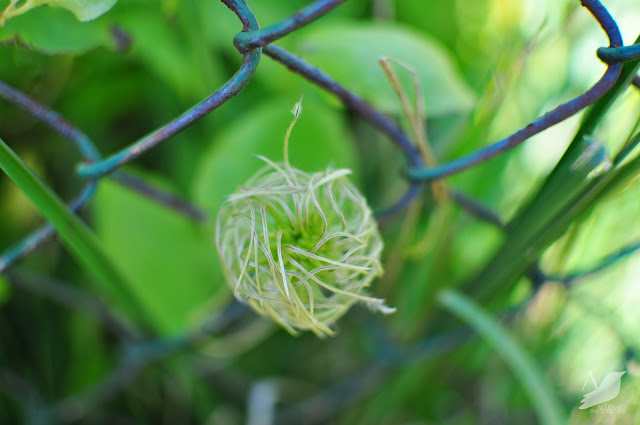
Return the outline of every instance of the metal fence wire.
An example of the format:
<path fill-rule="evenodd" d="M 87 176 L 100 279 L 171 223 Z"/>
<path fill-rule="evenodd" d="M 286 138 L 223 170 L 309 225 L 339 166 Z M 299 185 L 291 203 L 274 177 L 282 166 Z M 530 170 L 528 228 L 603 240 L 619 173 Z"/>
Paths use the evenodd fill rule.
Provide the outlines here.
<path fill-rule="evenodd" d="M 0 97 L 25 111 L 71 142 L 85 160 L 77 168 L 77 175 L 86 182 L 83 190 L 68 206 L 74 213 L 90 200 L 100 179 L 108 176 L 154 200 L 198 220 L 205 217 L 196 207 L 119 170 L 124 166 L 197 121 L 237 95 L 246 87 L 260 63 L 263 53 L 290 70 L 332 94 L 389 139 L 406 157 L 408 189 L 396 202 L 377 214 L 381 221 L 405 210 L 429 182 L 453 175 L 512 149 L 531 137 L 596 103 L 615 88 L 631 84 L 640 87 L 640 77 L 623 73 L 624 63 L 640 60 L 640 44 L 624 45 L 616 22 L 599 0 L 581 0 L 581 4 L 588 9 L 607 35 L 610 46 L 598 49 L 597 56 L 608 65 L 605 73 L 589 90 L 552 110 L 507 137 L 468 155 L 434 167 L 426 166 L 419 150 L 396 124 L 366 101 L 303 59 L 272 43 L 324 16 L 348 0 L 318 0 L 287 19 L 260 30 L 255 16 L 244 0 L 220 0 L 237 16 L 244 29 L 234 37 L 233 43 L 243 57 L 242 66 L 225 84 L 208 97 L 168 123 L 116 153 L 103 157 L 89 137 L 59 114 L 5 83 L 0 82 Z M 144 327 L 114 311 L 96 297 L 59 282 L 12 267 L 20 259 L 31 253 L 55 234 L 54 225 L 46 224 L 0 255 L 0 270 L 12 283 L 71 308 L 80 309 L 91 315 L 119 339 L 122 348 L 118 364 L 101 382 L 73 396 L 50 403 L 27 381 L 10 370 L 0 369 L 0 390 L 22 405 L 29 423 L 48 424 L 78 421 L 122 392 L 133 383 L 146 367 L 193 348 L 210 337 L 236 326 L 247 317 L 245 308 L 235 303 L 182 335 L 166 338 L 153 337 Z M 363 388 L 372 388 L 383 379 L 387 369 L 385 362 L 377 359 L 360 373 L 306 401 L 281 412 L 282 423 L 295 423 L 298 413 L 316 402 L 324 403 L 326 411 L 316 418 L 318 422 L 354 399 L 363 396 Z M 390 346 L 388 350 L 405 359 L 429 356 L 450 350 L 469 338 L 472 332 L 465 330 L 432 337 L 420 345 L 402 350 Z M 449 199 L 475 217 L 506 229 L 509 225 L 489 209 L 461 192 L 448 187 Z M 640 245 L 634 244 L 606 257 L 603 263 L 591 270 L 556 278 L 568 283 L 588 274 L 597 272 L 637 250 Z M 530 278 L 539 283 L 550 279 L 538 267 L 528 271 Z M 634 137 L 624 150 L 625 157 L 633 148 L 640 138 Z"/>

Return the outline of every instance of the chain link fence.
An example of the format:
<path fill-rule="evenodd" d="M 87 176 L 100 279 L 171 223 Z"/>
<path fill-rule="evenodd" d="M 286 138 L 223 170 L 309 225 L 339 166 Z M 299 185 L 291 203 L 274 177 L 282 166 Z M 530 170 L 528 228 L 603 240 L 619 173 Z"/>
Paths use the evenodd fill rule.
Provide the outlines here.
<path fill-rule="evenodd" d="M 405 210 L 429 187 L 429 183 L 456 174 L 514 148 L 533 136 L 592 105 L 575 140 L 544 185 L 558 192 L 566 184 L 574 184 L 558 171 L 566 164 L 573 172 L 581 160 L 591 166 L 603 163 L 602 151 L 584 143 L 598 119 L 618 95 L 631 84 L 640 87 L 640 80 L 635 74 L 640 53 L 637 44 L 625 46 L 615 21 L 598 0 L 581 1 L 605 32 L 610 42 L 609 46 L 598 49 L 598 57 L 608 65 L 605 73 L 589 90 L 548 112 L 513 134 L 473 153 L 440 165 L 426 166 L 420 151 L 400 127 L 366 101 L 305 60 L 272 43 L 326 15 L 347 0 L 318 0 L 282 22 L 260 29 L 249 5 L 242 0 L 221 0 L 237 16 L 244 29 L 234 37 L 233 43 L 243 58 L 242 66 L 225 84 L 208 97 L 170 122 L 119 151 L 104 158 L 89 137 L 62 116 L 5 83 L 0 82 L 0 96 L 40 121 L 72 143 L 85 160 L 77 167 L 77 177 L 85 181 L 84 189 L 67 207 L 75 213 L 90 200 L 100 179 L 110 177 L 146 197 L 197 220 L 205 220 L 206 214 L 187 202 L 119 169 L 180 132 L 242 92 L 259 66 L 264 54 L 296 74 L 338 98 L 349 110 L 358 115 L 386 137 L 406 158 L 407 190 L 397 201 L 377 214 L 380 221 L 388 220 Z M 243 306 L 234 303 L 214 314 L 199 326 L 175 337 L 156 338 L 138 319 L 124 317 L 96 297 L 60 282 L 14 267 L 16 262 L 34 251 L 54 235 L 61 222 L 51 221 L 0 255 L 0 270 L 14 285 L 44 296 L 72 309 L 79 309 L 92 316 L 117 338 L 121 347 L 118 364 L 101 382 L 75 395 L 50 403 L 28 381 L 9 370 L 0 370 L 0 390 L 23 406 L 28 424 L 46 424 L 78 422 L 128 388 L 148 366 L 164 361 L 179 353 L 197 353 L 194 349 L 211 337 L 242 326 L 252 317 Z M 278 410 L 278 423 L 299 423 L 300 416 L 304 414 L 306 423 L 321 423 L 337 411 L 382 385 L 393 364 L 409 362 L 450 351 L 474 336 L 469 328 L 430 337 L 421 344 L 401 348 L 377 334 L 378 354 L 362 372 L 295 405 Z M 581 202 L 551 221 L 555 225 L 535 230 L 539 234 L 523 239 L 522 249 L 533 250 L 534 255 L 488 285 L 477 283 L 487 281 L 480 276 L 469 284 L 470 292 L 483 301 L 504 282 L 516 276 L 526 275 L 538 286 L 550 279 L 568 284 L 603 269 L 637 250 L 640 245 L 634 244 L 608 256 L 596 267 L 564 276 L 548 276 L 536 265 L 539 252 L 564 232 L 576 217 L 589 208 L 606 188 L 635 174 L 638 158 L 624 162 L 640 140 L 640 133 L 630 138 L 619 153 L 611 161 L 611 170 L 581 188 Z M 478 219 L 489 222 L 508 233 L 528 224 L 526 214 L 516 215 L 508 224 L 488 208 L 447 184 L 448 200 Z M 3 143 L 2 169 L 15 179 L 15 173 L 8 160 L 10 149 Z M 586 182 L 585 174 L 573 173 L 580 182 Z M 526 210 L 534 212 L 536 205 L 534 201 Z"/>

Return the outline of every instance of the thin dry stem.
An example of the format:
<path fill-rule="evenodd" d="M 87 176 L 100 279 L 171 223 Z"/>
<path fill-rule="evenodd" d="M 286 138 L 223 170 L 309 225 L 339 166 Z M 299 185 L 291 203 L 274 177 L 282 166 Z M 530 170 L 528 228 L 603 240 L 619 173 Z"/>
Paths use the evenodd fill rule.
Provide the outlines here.
<path fill-rule="evenodd" d="M 424 158 L 426 165 L 431 167 L 437 165 L 436 157 L 427 137 L 425 122 L 426 118 L 426 114 L 424 104 L 424 95 L 418 75 L 414 68 L 400 61 L 386 57 L 380 57 L 378 61 L 390 82 L 400 101 L 411 128 L 412 132 L 422 156 Z M 413 89 L 416 101 L 413 109 L 409 99 L 390 63 L 394 63 L 404 68 L 412 74 Z M 447 200 L 447 191 L 442 182 L 435 181 L 431 184 L 434 195 L 439 202 L 443 202 Z"/>

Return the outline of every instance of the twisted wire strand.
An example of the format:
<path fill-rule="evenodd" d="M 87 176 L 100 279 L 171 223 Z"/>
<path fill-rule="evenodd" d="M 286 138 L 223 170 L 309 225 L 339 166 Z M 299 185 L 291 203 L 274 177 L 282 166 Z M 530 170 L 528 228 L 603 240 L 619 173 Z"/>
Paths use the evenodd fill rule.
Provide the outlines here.
<path fill-rule="evenodd" d="M 78 128 L 54 111 L 23 93 L 0 80 L 0 96 L 42 122 L 68 140 L 72 142 L 85 160 L 91 162 L 100 160 L 100 155 L 96 147 L 89 137 Z"/>
<path fill-rule="evenodd" d="M 101 161 L 87 164 L 80 164 L 77 169 L 78 174 L 82 177 L 87 179 L 96 178 L 109 174 L 186 128 L 217 108 L 234 96 L 240 93 L 249 82 L 259 63 L 261 55 L 261 49 L 253 49 L 243 54 L 243 63 L 239 70 L 217 91 L 170 122 L 150 134 L 135 142 L 118 152 Z M 250 31 L 259 29 L 256 18 L 243 0 L 220 0 L 236 14 L 243 24 L 243 31 Z"/>
<path fill-rule="evenodd" d="M 614 47 L 602 47 L 597 49 L 597 55 L 603 62 L 608 63 L 626 62 L 640 59 L 640 44 L 631 44 L 633 45 Z"/>
<path fill-rule="evenodd" d="M 589 268 L 573 271 L 563 275 L 557 275 L 547 274 L 539 269 L 535 271 L 540 273 L 543 282 L 551 281 L 565 283 L 563 284 L 571 285 L 582 279 L 586 278 L 605 270 L 610 267 L 631 256 L 636 254 L 640 249 L 640 241 L 636 241 L 616 251 L 606 255 L 597 263 Z"/>
<path fill-rule="evenodd" d="M 243 32 L 236 35 L 234 39 L 234 44 L 240 52 L 245 52 L 251 49 L 259 47 L 263 47 L 285 36 L 323 16 L 348 0 L 318 0 L 290 17 L 280 22 L 265 28 L 248 32 Z"/>

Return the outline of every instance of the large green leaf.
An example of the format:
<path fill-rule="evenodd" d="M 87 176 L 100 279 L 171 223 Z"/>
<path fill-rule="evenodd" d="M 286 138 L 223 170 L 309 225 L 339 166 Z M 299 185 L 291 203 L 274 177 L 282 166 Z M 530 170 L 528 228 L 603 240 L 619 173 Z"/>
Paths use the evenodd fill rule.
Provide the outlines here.
<path fill-rule="evenodd" d="M 264 163 L 255 157 L 256 153 L 265 156 L 272 160 L 281 161 L 283 157 L 283 141 L 285 132 L 292 117 L 290 110 L 297 99 L 278 98 L 267 101 L 252 109 L 244 112 L 244 115 L 214 137 L 210 151 L 204 155 L 194 184 L 194 198 L 214 216 L 224 199 L 254 174 Z M 292 166 L 307 171 L 324 170 L 327 166 L 355 168 L 354 144 L 342 121 L 341 113 L 307 95 L 303 102 L 303 112 L 294 129 L 290 140 L 290 161 Z M 354 170 L 356 180 L 359 174 Z"/>
<path fill-rule="evenodd" d="M 221 283 L 213 237 L 209 228 L 147 199 L 106 179 L 100 186 L 93 205 L 93 214 L 98 235 L 120 269 L 130 282 L 132 289 L 151 316 L 155 328 L 161 332 L 167 333 L 178 331 L 191 324 L 200 316 L 205 306 L 211 303 Z"/>
<path fill-rule="evenodd" d="M 114 46 L 114 41 L 110 33 L 109 25 L 102 20 L 83 23 L 78 21 L 69 11 L 58 8 L 37 8 L 23 15 L 17 16 L 8 21 L 4 27 L 0 27 L 0 42 L 15 41 L 26 44 L 31 47 L 49 54 L 60 53 L 69 53 L 78 54 L 99 46 Z"/>
<path fill-rule="evenodd" d="M 114 18 L 121 29 L 131 36 L 133 44 L 130 54 L 138 59 L 159 79 L 167 84 L 179 97 L 191 103 L 204 97 L 208 92 L 216 89 L 223 78 L 231 77 L 231 73 L 225 75 L 216 70 L 222 65 L 214 62 L 217 76 L 209 87 L 204 81 L 199 64 L 192 53 L 193 45 L 185 39 L 185 35 L 178 26 L 170 21 L 174 18 L 167 15 L 156 6 L 131 6 L 126 8 L 122 7 L 114 8 Z M 205 46 L 203 55 L 208 55 L 208 46 Z M 207 61 L 211 62 L 211 58 L 206 56 Z"/>
<path fill-rule="evenodd" d="M 110 10 L 118 0 L 41 0 L 37 3 L 51 6 L 64 8 L 70 11 L 81 21 L 89 21 L 95 19 Z"/>
<path fill-rule="evenodd" d="M 413 68 L 419 77 L 425 97 L 426 112 L 431 116 L 451 113 L 469 109 L 473 104 L 474 96 L 461 79 L 447 51 L 433 40 L 422 34 L 397 25 L 352 22 L 314 27 L 298 40 L 298 51 L 307 60 L 333 77 L 339 82 L 371 102 L 376 106 L 388 112 L 399 112 L 401 108 L 396 96 L 382 69 L 377 62 L 378 58 L 384 56 L 400 61 Z M 411 89 L 411 75 L 403 70 L 398 73 L 406 88 Z"/>
<path fill-rule="evenodd" d="M 0 26 L 17 16 L 21 16 L 27 12 L 31 13 L 32 9 L 42 6 L 47 6 L 63 8 L 73 13 L 78 20 L 83 21 L 88 21 L 93 20 L 110 10 L 118 0 L 29 0 L 16 4 L 9 4 L 5 10 L 0 13 Z"/>

